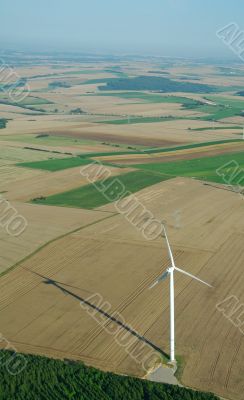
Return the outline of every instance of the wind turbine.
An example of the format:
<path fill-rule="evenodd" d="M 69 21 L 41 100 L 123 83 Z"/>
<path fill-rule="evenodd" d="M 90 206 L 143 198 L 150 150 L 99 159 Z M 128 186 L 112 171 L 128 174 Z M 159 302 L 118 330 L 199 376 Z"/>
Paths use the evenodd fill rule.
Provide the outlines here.
<path fill-rule="evenodd" d="M 175 318 L 174 295 L 174 272 L 177 271 L 190 277 L 210 287 L 214 287 L 193 275 L 177 267 L 176 267 L 171 249 L 167 235 L 166 230 L 163 224 L 164 235 L 162 235 L 166 240 L 168 251 L 169 257 L 171 262 L 171 266 L 150 286 L 150 289 L 157 285 L 160 282 L 166 280 L 169 275 L 170 279 L 170 360 L 173 364 L 175 361 Z"/>

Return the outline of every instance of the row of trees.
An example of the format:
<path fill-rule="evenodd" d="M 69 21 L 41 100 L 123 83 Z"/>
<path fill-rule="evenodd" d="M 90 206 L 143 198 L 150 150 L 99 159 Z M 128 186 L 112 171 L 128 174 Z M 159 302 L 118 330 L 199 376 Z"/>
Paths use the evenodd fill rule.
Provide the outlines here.
<path fill-rule="evenodd" d="M 2 129 L 6 127 L 7 121 L 6 119 L 0 119 L 0 129 Z"/>
<path fill-rule="evenodd" d="M 16 355 L 12 352 L 3 350 L 0 353 L 0 400 L 62 400 L 66 399 L 79 400 L 185 400 L 217 400 L 216 396 L 212 394 L 198 392 L 176 386 L 155 383 L 130 377 L 123 377 L 110 373 L 106 373 L 93 368 L 87 367 L 82 363 L 78 362 L 54 360 L 39 356 L 27 355 L 24 356 L 24 367 L 19 370 L 14 368 L 9 369 L 10 361 L 13 368 L 14 362 L 13 357 L 19 360 L 20 354 Z"/>

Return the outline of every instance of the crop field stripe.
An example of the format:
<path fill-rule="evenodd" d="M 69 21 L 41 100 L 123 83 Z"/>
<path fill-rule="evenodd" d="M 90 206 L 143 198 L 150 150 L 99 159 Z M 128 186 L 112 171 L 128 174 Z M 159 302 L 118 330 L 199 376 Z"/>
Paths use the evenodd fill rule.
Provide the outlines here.
<path fill-rule="evenodd" d="M 218 175 L 216 171 L 218 168 L 222 168 L 221 173 L 230 176 L 230 165 L 225 165 L 233 161 L 236 163 L 235 169 L 236 167 L 238 171 L 232 170 L 233 175 L 231 183 L 232 185 L 239 184 L 240 177 L 240 173 L 244 167 L 244 152 L 226 154 L 217 156 L 200 158 L 196 159 L 187 160 L 162 163 L 138 164 L 132 166 L 135 168 L 137 168 L 174 176 L 194 177 L 198 179 L 220 183 L 224 184 L 226 183 L 223 179 L 223 177 Z"/>
<path fill-rule="evenodd" d="M 228 143 L 241 142 L 242 142 L 242 139 L 229 139 L 227 140 L 212 141 L 208 142 L 194 143 L 192 144 L 179 146 L 167 148 L 159 149 L 155 149 L 139 152 L 142 153 L 151 154 L 156 153 L 171 152 L 179 150 L 191 149 L 201 147 L 205 147 L 213 145 Z"/>
<path fill-rule="evenodd" d="M 134 193 L 140 190 L 165 180 L 170 179 L 170 177 L 156 171 L 155 172 L 149 171 L 133 171 L 122 175 L 110 177 L 102 182 L 98 182 L 96 185 L 90 184 L 65 192 L 50 196 L 44 199 L 39 199 L 33 202 L 36 204 L 45 204 L 59 206 L 92 209 L 105 205 L 114 201 L 117 199 L 111 195 L 111 200 L 107 195 L 103 194 L 116 182 L 124 188 L 121 197 L 122 199 L 127 191 Z"/>
<path fill-rule="evenodd" d="M 52 172 L 89 164 L 96 162 L 90 158 L 95 157 L 99 157 L 127 155 L 152 154 L 168 152 L 173 152 L 179 150 L 183 150 L 196 148 L 201 147 L 205 147 L 213 145 L 229 143 L 242 142 L 242 139 L 231 139 L 229 140 L 223 140 L 207 142 L 195 143 L 192 144 L 173 147 L 151 149 L 145 150 L 126 151 L 110 152 L 100 152 L 88 153 L 75 157 L 70 157 L 55 159 L 39 161 L 29 162 L 23 162 L 15 164 L 20 167 L 36 169 L 45 170 Z"/>
<path fill-rule="evenodd" d="M 171 116 L 173 117 L 132 117 L 130 118 L 130 122 L 128 122 L 128 119 L 121 119 L 113 120 L 99 121 L 96 123 L 105 124 L 120 125 L 131 124 L 150 123 L 154 123 L 165 122 L 174 120 L 185 119 L 184 117 L 175 117 Z"/>
<path fill-rule="evenodd" d="M 83 96 L 95 96 L 112 97 L 116 97 L 124 99 L 134 99 L 143 100 L 144 103 L 177 103 L 185 105 L 186 104 L 192 104 L 194 101 L 196 104 L 196 100 L 193 99 L 189 97 L 173 96 L 163 96 L 159 94 L 154 94 L 139 92 L 108 92 L 110 93 L 102 92 L 104 93 L 89 94 Z"/>
<path fill-rule="evenodd" d="M 228 143 L 243 142 L 243 140 L 241 139 L 228 139 L 226 140 L 222 140 L 206 142 L 187 144 L 189 145 L 173 146 L 175 147 L 158 148 L 145 150 L 137 151 L 106 152 L 98 153 L 100 152 L 92 153 L 88 153 L 81 156 L 85 157 L 95 157 L 123 155 L 130 155 L 149 154 L 160 153 L 169 152 L 173 152 L 179 150 L 194 149 L 192 148 L 205 147 L 215 145 Z"/>
<path fill-rule="evenodd" d="M 66 169 L 75 167 L 89 164 L 95 161 L 89 159 L 89 158 L 76 157 L 72 157 L 70 158 L 45 160 L 43 161 L 30 162 L 20 163 L 16 164 L 16 165 L 21 167 L 37 169 L 50 171 L 52 172 Z"/>
<path fill-rule="evenodd" d="M 213 126 L 198 128 L 192 128 L 189 130 L 194 131 L 199 131 L 214 130 L 212 131 L 219 130 L 230 130 L 234 129 L 243 130 L 243 127 L 241 126 L 231 125 L 229 126 L 222 126 L 224 127 L 214 126 L 213 128 Z"/>

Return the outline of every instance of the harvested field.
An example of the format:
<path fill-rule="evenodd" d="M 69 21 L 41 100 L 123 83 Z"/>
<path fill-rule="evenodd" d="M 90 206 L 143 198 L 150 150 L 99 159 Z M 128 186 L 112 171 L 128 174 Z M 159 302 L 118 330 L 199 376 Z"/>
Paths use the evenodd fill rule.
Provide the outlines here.
<path fill-rule="evenodd" d="M 207 281 L 215 287 L 211 289 L 176 274 L 176 352 L 184 367 L 180 379 L 184 385 L 216 393 L 229 400 L 243 400 L 244 341 L 242 332 L 219 312 L 216 305 L 232 294 L 243 304 L 244 264 L 244 237 L 243 200 L 233 186 L 223 185 L 223 176 L 217 175 L 216 169 L 231 161 L 238 162 L 238 171 L 230 171 L 226 166 L 221 170 L 237 184 L 242 182 L 244 144 L 242 135 L 244 100 L 236 93 L 242 90 L 244 69 L 197 64 L 183 60 L 153 59 L 115 61 L 103 60 L 53 62 L 46 58 L 27 59 L 16 68 L 20 76 L 30 81 L 31 95 L 18 104 L 6 104 L 7 93 L 0 94 L 0 117 L 9 119 L 6 127 L 0 130 L 0 181 L 1 207 L 4 202 L 27 220 L 27 229 L 19 236 L 11 236 L 4 219 L 0 215 L 0 305 L 1 333 L 17 350 L 65 359 L 80 360 L 99 368 L 127 375 L 144 376 L 156 360 L 148 357 L 153 353 L 166 357 L 169 352 L 169 294 L 167 281 L 149 292 L 148 287 L 170 263 L 164 239 L 146 240 L 149 211 L 159 221 L 166 221 L 177 265 Z M 182 83 L 182 90 L 200 83 L 220 86 L 215 95 L 195 93 L 156 93 L 152 91 L 106 91 L 97 89 L 113 78 L 140 77 L 166 77 Z M 112 202 L 121 186 L 135 194 L 121 201 L 122 209 Z M 98 180 L 101 189 L 107 183 L 107 197 L 79 173 L 81 169 L 88 171 L 90 180 Z M 97 164 L 88 165 L 95 160 L 106 164 L 106 172 Z M 117 186 L 108 185 L 115 181 Z"/>
<path fill-rule="evenodd" d="M 121 143 L 133 145 L 156 146 L 161 146 L 159 147 L 182 144 L 215 140 L 240 138 L 238 131 L 234 129 L 229 131 L 225 129 L 212 130 L 208 131 L 195 131 L 192 129 L 209 127 L 209 121 L 187 120 L 174 120 L 163 122 L 119 125 L 101 124 L 97 123 L 89 126 L 85 126 L 80 125 L 80 128 L 74 128 L 67 130 L 62 129 L 58 131 L 54 129 L 48 133 L 54 135 L 100 141 L 101 142 L 105 141 L 113 143 Z M 213 126 L 221 127 L 221 124 L 217 123 L 213 124 Z"/>
<path fill-rule="evenodd" d="M 22 108 L 19 106 L 17 106 L 0 103 L 0 112 L 7 118 L 11 118 L 18 119 L 19 116 L 23 114 L 23 115 L 26 114 L 26 109 Z M 29 110 L 30 115 L 31 114 L 34 114 L 34 111 Z"/>
<path fill-rule="evenodd" d="M 104 217 L 104 213 L 100 212 L 93 213 L 85 210 L 66 210 L 54 207 L 43 207 L 31 204 L 24 204 L 17 202 L 11 202 L 10 206 L 16 210 L 17 214 L 25 218 L 28 225 L 24 232 L 19 236 L 11 236 L 1 224 L 0 237 L 0 242 L 2 250 L 0 257 L 0 273 L 5 271 L 16 263 L 36 250 L 49 241 L 54 239 L 78 228 L 94 222 Z M 1 219 L 5 214 L 5 207 L 1 200 Z M 7 199 L 7 193 L 5 198 Z"/>
<path fill-rule="evenodd" d="M 112 316 L 119 321 L 124 318 L 125 323 L 123 328 L 119 325 L 120 335 L 125 334 L 131 342 L 130 350 L 141 350 L 141 360 L 152 346 L 168 353 L 169 302 L 167 282 L 149 292 L 148 287 L 169 263 L 165 242 L 161 238 L 152 242 L 144 239 L 140 232 L 121 215 L 109 214 L 109 218 L 77 231 L 49 244 L 0 279 L 0 290 L 2 333 L 20 351 L 47 355 L 55 357 L 80 359 L 89 364 L 107 370 L 140 376 L 145 374 L 141 362 L 137 363 L 116 340 L 114 336 L 102 327 L 101 322 L 113 333 L 117 325 Z M 186 366 L 181 379 L 185 385 L 204 390 L 211 390 L 229 399 L 243 400 L 243 366 L 242 359 L 244 348 L 243 335 L 216 309 L 216 305 L 232 292 L 242 300 L 244 254 L 243 250 L 244 240 L 243 201 L 239 195 L 187 179 L 178 178 L 173 180 L 160 183 L 137 193 L 138 198 L 158 218 L 167 220 L 171 240 L 178 265 L 195 274 L 214 285 L 214 289 L 207 288 L 182 276 L 176 276 L 176 321 L 177 353 L 185 358 Z M 95 313 L 93 306 L 98 306 L 94 293 L 100 293 L 104 302 L 110 302 L 111 308 L 100 303 Z M 99 208 L 104 212 L 114 212 L 116 208 L 112 204 Z M 99 318 L 100 324 L 91 316 L 91 312 Z M 86 306 L 81 309 L 79 301 L 85 301 Z M 47 207 L 34 207 L 39 210 Z M 145 345 L 146 339 L 151 345 Z M 178 218 L 175 210 L 179 210 Z M 71 210 L 80 213 L 84 211 Z M 130 331 L 125 327 L 130 325 Z"/>
<path fill-rule="evenodd" d="M 68 130 L 79 127 L 84 127 L 92 126 L 90 122 L 84 121 L 84 116 L 78 115 L 67 115 L 59 114 L 61 115 L 54 114 L 56 115 L 24 115 L 15 119 L 9 121 L 6 128 L 0 132 L 0 133 L 5 135 L 8 134 L 14 135 L 19 134 L 25 135 L 30 133 L 35 134 L 49 133 L 49 131 L 60 129 L 62 131 L 64 127 Z M 85 119 L 89 119 L 88 117 Z M 3 115 L 4 118 L 4 112 Z"/>
<path fill-rule="evenodd" d="M 6 142 L 0 142 L 1 153 L 0 156 L 0 192 L 4 188 L 6 184 L 10 186 L 17 182 L 21 181 L 28 178 L 34 178 L 39 177 L 43 175 L 42 171 L 27 169 L 16 167 L 15 163 L 27 161 L 34 162 L 37 160 L 46 160 L 51 157 L 54 161 L 60 157 L 66 157 L 63 155 L 34 150 L 26 149 L 21 146 Z"/>
<path fill-rule="evenodd" d="M 40 135 L 31 134 L 23 135 L 11 135 L 0 135 L 0 139 L 1 143 L 7 143 L 10 145 L 17 147 L 22 147 L 28 145 L 31 147 L 37 148 L 51 152 L 54 151 L 76 153 L 103 152 L 114 150 L 114 152 L 121 150 L 119 147 L 111 146 L 99 143 L 94 141 L 82 140 L 60 136 L 54 136 L 46 134 Z"/>
<path fill-rule="evenodd" d="M 56 159 L 63 157 L 64 159 L 65 155 L 64 154 L 50 153 L 39 150 L 27 148 L 24 147 L 30 147 L 28 146 L 23 146 L 25 145 L 19 146 L 20 145 L 15 146 L 14 144 L 6 142 L 2 142 L 0 141 L 1 150 L 0 159 L 4 165 L 5 160 L 7 164 L 10 163 L 14 164 L 19 162 L 23 162 L 27 160 L 31 162 L 42 160 L 47 160 L 51 158 Z"/>
<path fill-rule="evenodd" d="M 82 167 L 78 167 L 54 172 L 47 172 L 15 167 L 15 171 L 17 171 L 19 179 L 13 186 L 11 177 L 6 177 L 5 182 L 1 185 L 1 189 L 6 192 L 6 195 L 9 200 L 27 201 L 41 196 L 45 197 L 62 192 L 65 190 L 70 190 L 88 184 L 87 179 L 81 175 Z M 119 168 L 106 166 L 106 170 L 110 172 L 112 176 L 131 171 L 127 168 Z M 100 167 L 95 168 L 93 164 L 90 176 L 91 179 L 99 179 L 99 171 Z M 18 170 L 23 170 L 23 175 L 20 181 L 20 175 Z M 100 173 L 100 178 L 103 176 Z"/>
<path fill-rule="evenodd" d="M 101 141 L 105 141 L 117 144 L 135 145 L 151 147 L 158 146 L 162 147 L 165 146 L 177 145 L 185 142 L 180 141 L 174 141 L 170 139 L 157 139 L 146 137 L 142 137 L 134 135 L 133 137 L 132 131 L 130 136 L 126 134 L 124 135 L 121 133 L 117 134 L 101 132 L 100 133 L 101 129 L 97 130 L 97 132 L 92 131 L 88 132 L 87 130 L 83 131 L 74 130 L 70 131 L 60 131 L 56 132 L 52 131 L 52 135 L 62 135 L 66 137 L 80 138 L 90 140 Z M 109 127 L 103 128 L 103 131 L 116 131 L 117 129 L 113 126 L 112 130 L 110 125 Z M 128 131 L 128 125 L 125 130 Z"/>
<path fill-rule="evenodd" d="M 26 169 L 17 167 L 11 163 L 1 163 L 0 161 L 0 191 L 2 191 L 6 190 L 6 187 L 13 187 L 13 185 L 18 184 L 22 185 L 22 180 L 31 179 L 33 178 L 37 183 L 39 178 L 43 176 L 44 172 L 37 170 Z"/>
<path fill-rule="evenodd" d="M 91 102 L 89 102 L 89 111 L 94 113 L 101 114 L 106 114 L 109 108 L 110 114 L 124 115 L 151 116 L 164 116 L 173 115 L 177 117 L 198 116 L 202 116 L 204 114 L 195 110 L 188 110 L 182 109 L 181 104 L 177 103 L 172 104 L 166 103 L 161 104 L 155 103 L 139 103 L 139 101 L 135 99 L 134 102 L 126 100 L 118 101 L 115 96 L 109 101 L 103 98 L 105 97 L 98 97 L 97 100 L 99 100 L 100 106 L 95 103 L 95 107 L 91 105 Z M 86 100 L 87 103 L 87 97 Z"/>

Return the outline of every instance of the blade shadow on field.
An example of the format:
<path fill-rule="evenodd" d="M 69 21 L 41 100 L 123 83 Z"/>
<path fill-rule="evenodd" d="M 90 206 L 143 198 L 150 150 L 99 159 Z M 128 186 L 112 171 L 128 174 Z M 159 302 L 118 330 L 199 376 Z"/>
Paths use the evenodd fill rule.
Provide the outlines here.
<path fill-rule="evenodd" d="M 67 286 L 75 289 L 82 290 L 83 289 L 61 282 L 55 280 L 44 276 L 36 272 L 26 268 L 23 268 L 45 280 L 42 282 L 48 285 L 51 285 L 62 291 L 66 295 L 68 295 L 97 311 L 111 321 L 114 322 L 139 340 L 147 344 L 162 355 L 167 359 L 169 359 L 169 355 L 149 340 L 137 332 L 126 324 L 117 319 L 112 315 L 105 311 L 101 308 L 91 303 L 86 299 L 76 294 L 65 288 L 61 285 Z"/>

